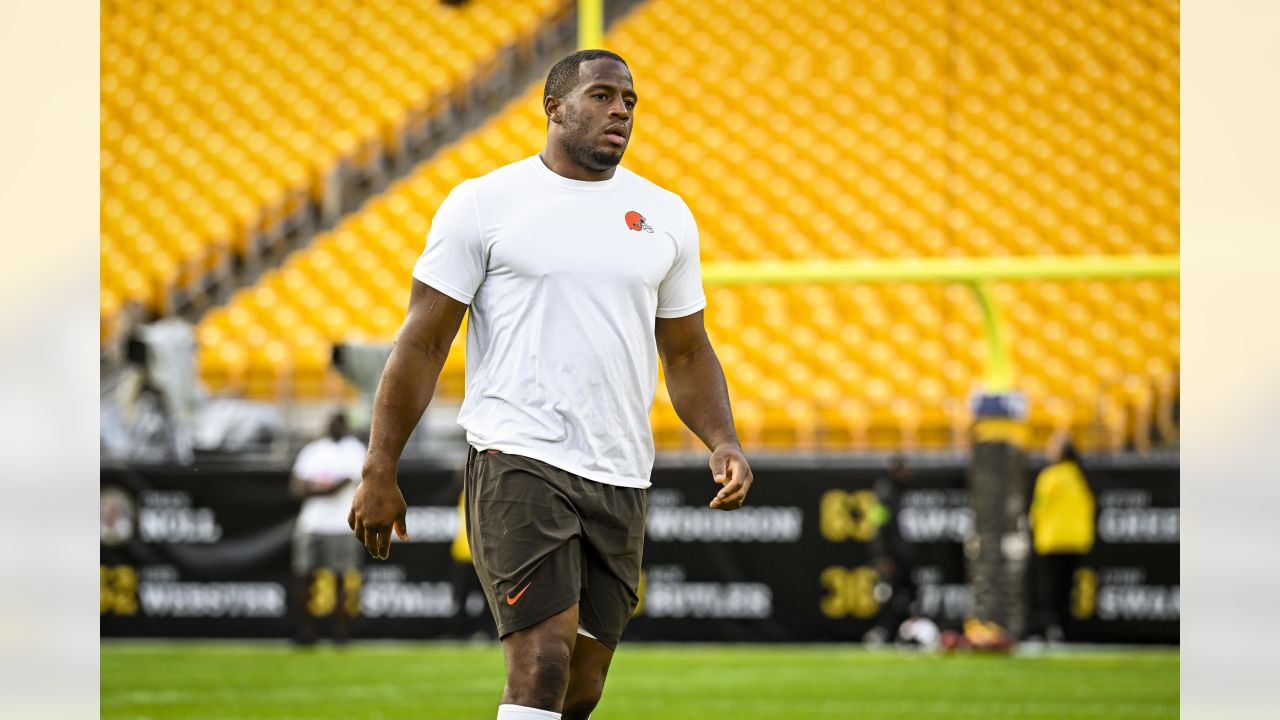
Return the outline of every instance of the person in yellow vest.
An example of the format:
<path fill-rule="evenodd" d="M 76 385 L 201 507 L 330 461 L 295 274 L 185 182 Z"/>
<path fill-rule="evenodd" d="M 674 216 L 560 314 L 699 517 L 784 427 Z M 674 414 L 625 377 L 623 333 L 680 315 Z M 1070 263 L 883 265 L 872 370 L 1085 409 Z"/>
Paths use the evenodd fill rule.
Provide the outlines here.
<path fill-rule="evenodd" d="M 452 563 L 449 578 L 451 584 L 455 607 L 454 615 L 455 623 L 449 634 L 461 638 L 476 639 L 495 636 L 496 630 L 491 622 L 477 616 L 485 610 L 483 588 L 475 570 L 465 523 L 465 492 L 460 492 L 458 500 L 458 524 L 450 548 Z"/>
<path fill-rule="evenodd" d="M 1048 640 L 1065 640 L 1064 628 L 1068 619 L 1073 578 L 1083 556 L 1091 552 L 1095 535 L 1095 505 L 1094 498 L 1080 465 L 1079 456 L 1068 435 L 1064 433 L 1051 438 L 1048 453 L 1049 464 L 1036 478 L 1029 518 L 1032 530 L 1036 560 L 1035 587 L 1040 624 Z"/>
<path fill-rule="evenodd" d="M 468 566 L 469 570 L 473 564 L 473 560 L 470 549 L 465 524 L 465 492 L 459 494 L 458 505 L 458 526 L 451 544 L 450 551 L 451 557 L 456 564 Z"/>

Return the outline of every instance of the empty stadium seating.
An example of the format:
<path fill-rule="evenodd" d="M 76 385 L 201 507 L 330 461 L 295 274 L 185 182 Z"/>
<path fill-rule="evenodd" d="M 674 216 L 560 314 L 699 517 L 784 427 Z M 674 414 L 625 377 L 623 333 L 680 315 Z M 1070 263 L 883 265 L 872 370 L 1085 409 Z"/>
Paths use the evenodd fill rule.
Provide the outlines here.
<path fill-rule="evenodd" d="M 700 222 L 703 263 L 723 260 L 1176 253 L 1178 249 L 1179 137 L 1178 3 L 852 0 L 649 0 L 618 25 L 607 43 L 630 61 L 641 100 L 626 166 L 685 197 Z M 709 287 L 708 326 L 729 380 L 740 430 L 748 444 L 767 447 L 935 447 L 962 444 L 969 425 L 967 394 L 979 383 L 985 354 L 980 313 L 965 287 L 903 283 L 899 285 Z M 545 129 L 536 86 L 481 128 L 442 152 L 204 319 L 199 328 L 201 375 L 212 389 L 261 396 L 318 396 L 341 389 L 328 367 L 328 346 L 343 339 L 391 339 L 404 312 L 411 265 L 420 252 L 433 212 L 453 184 L 538 151 Z M 993 290 L 1005 312 L 1020 387 L 1028 393 L 1036 439 L 1056 428 L 1073 428 L 1090 447 L 1144 446 L 1157 409 L 1176 401 L 1180 301 L 1177 281 L 998 283 Z M 661 388 L 651 414 L 658 444 L 667 448 L 692 445 Z M 458 397 L 462 391 L 461 335 L 443 375 L 442 392 Z M 152 276 L 125 273 L 117 292 L 126 297 Z M 186 267 L 173 263 L 152 269 L 180 276 Z"/>
<path fill-rule="evenodd" d="M 262 244 L 275 237 L 311 203 L 322 204 L 332 195 L 338 167 L 363 167 L 376 162 L 497 62 L 503 52 L 525 41 L 554 14 L 567 8 L 567 0 L 532 0 L 520 3 L 474 0 L 461 8 L 401 0 L 176 0 L 160 3 L 141 0 L 121 0 L 102 3 L 101 90 L 101 312 L 103 337 L 114 331 L 119 310 L 129 305 L 157 315 L 171 311 L 176 292 L 191 291 L 200 283 L 225 276 L 234 257 L 253 256 Z"/>

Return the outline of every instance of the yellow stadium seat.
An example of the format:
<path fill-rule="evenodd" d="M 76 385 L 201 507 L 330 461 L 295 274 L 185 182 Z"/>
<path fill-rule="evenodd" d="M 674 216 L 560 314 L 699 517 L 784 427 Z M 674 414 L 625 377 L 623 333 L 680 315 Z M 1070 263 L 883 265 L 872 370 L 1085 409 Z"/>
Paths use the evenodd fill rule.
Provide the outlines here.
<path fill-rule="evenodd" d="M 129 259 L 104 271 L 104 284 L 132 288 L 102 310 L 119 313 L 125 304 L 139 303 L 158 313 L 174 283 L 189 288 L 200 272 L 223 266 L 225 252 L 254 253 L 256 232 L 274 232 L 282 220 L 305 211 L 308 196 L 320 200 L 325 176 L 340 162 L 364 163 L 400 133 L 409 121 L 424 121 L 437 92 L 458 91 L 479 64 L 533 33 L 565 5 L 564 0 L 536 0 L 510 8 L 500 0 L 474 0 L 462 9 L 402 1 L 274 4 L 198 3 L 180 0 L 159 5 L 128 3 L 103 5 L 101 62 L 103 221 L 118 224 L 120 216 L 106 207 L 117 197 L 131 196 L 139 208 L 157 201 L 176 210 L 182 225 L 166 221 L 158 247 L 171 250 L 183 270 L 174 276 L 169 261 L 144 257 L 150 245 L 141 241 L 135 224 L 116 225 L 118 248 Z M 196 242 L 217 248 L 209 255 L 199 252 Z"/>
<path fill-rule="evenodd" d="M 648 0 L 610 32 L 610 46 L 629 59 L 642 99 L 628 166 L 686 198 L 700 222 L 703 261 L 880 257 L 1168 253 L 1178 251 L 1178 17 L 1169 4 L 1092 4 L 1084 14 L 1057 6 L 979 0 L 957 8 L 963 29 L 950 49 L 944 5 L 743 0 L 702 3 Z M 985 353 L 981 314 L 964 287 L 870 285 L 858 287 L 709 287 L 708 326 L 728 377 L 743 441 L 760 447 L 945 447 L 967 435 L 969 393 L 981 384 Z M 1177 281 L 997 285 L 1017 370 L 1032 401 L 1034 437 L 1069 428 L 1097 448 L 1141 442 L 1176 392 L 1179 310 Z M 494 118 L 437 156 L 285 265 L 296 310 L 262 323 L 280 333 L 297 321 L 329 343 L 361 335 L 390 340 L 403 314 L 410 274 L 436 208 L 453 185 L 539 150 L 545 133 L 538 83 Z M 355 47 L 359 58 L 338 76 L 361 91 L 323 96 L 324 76 L 302 70 L 297 81 L 274 80 L 314 99 L 302 117 L 320 119 L 328 108 L 343 126 L 313 142 L 331 152 L 355 152 L 361 118 L 388 120 L 392 104 L 421 105 L 423 91 L 401 92 L 398 78 L 422 64 L 405 53 L 428 54 L 437 71 L 458 79 L 493 57 L 485 48 L 549 16 L 550 0 L 498 18 L 498 6 L 482 2 L 456 32 L 478 46 L 423 48 L 410 39 L 430 25 L 431 8 L 382 0 L 368 4 L 352 28 L 337 22 L 352 4 L 299 7 L 289 18 L 304 23 L 307 50 L 290 50 L 282 62 L 341 64 L 338 47 Z M 119 123 L 106 122 L 104 176 L 130 177 L 143 156 L 140 141 Z M 661 387 L 651 413 L 659 447 L 686 447 L 691 443 Z M 104 102 L 117 108 L 137 68 L 126 51 L 103 50 L 115 63 Z M 462 394 L 461 341 L 441 374 L 441 393 Z M 293 342 L 293 358 L 309 347 L 312 378 L 326 361 L 314 339 Z M 243 357 L 285 374 L 288 364 L 257 350 Z M 953 97 L 939 90 L 950 56 L 956 60 Z M 121 228 L 129 215 L 104 204 L 104 221 Z M 216 59 L 201 70 L 208 83 L 220 76 L 216 45 L 208 46 Z M 110 37 L 130 35 L 130 23 L 107 22 Z M 267 165 L 258 174 L 293 188 Z M 421 88 L 438 88 L 437 75 L 422 75 Z M 191 12 L 193 34 L 208 32 Z M 303 162 L 295 147 L 279 151 Z"/>

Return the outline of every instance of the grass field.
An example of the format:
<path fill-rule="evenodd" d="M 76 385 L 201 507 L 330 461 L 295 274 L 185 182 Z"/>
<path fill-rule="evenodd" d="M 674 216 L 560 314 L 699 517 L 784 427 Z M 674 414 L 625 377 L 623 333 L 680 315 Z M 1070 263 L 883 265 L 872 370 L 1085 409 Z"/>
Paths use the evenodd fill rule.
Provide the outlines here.
<path fill-rule="evenodd" d="M 809 647 L 624 645 L 614 661 L 604 699 L 592 719 L 609 720 L 725 718 L 735 720 L 1038 718 L 1068 719 L 1177 718 L 1179 710 L 1179 657 L 1176 650 L 1095 651 L 1001 657 L 967 655 L 944 657 L 829 646 Z M 411 720 L 426 718 L 493 719 L 503 678 L 501 652 L 493 645 L 429 644 L 371 644 L 299 650 L 281 644 L 171 643 L 132 643 L 105 641 L 101 651 L 101 718 L 133 718 Z"/>

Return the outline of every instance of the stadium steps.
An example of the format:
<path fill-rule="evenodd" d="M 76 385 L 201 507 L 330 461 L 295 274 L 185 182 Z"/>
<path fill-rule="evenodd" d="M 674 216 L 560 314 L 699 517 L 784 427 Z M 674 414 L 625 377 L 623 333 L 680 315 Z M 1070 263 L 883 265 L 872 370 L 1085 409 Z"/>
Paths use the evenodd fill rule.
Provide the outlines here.
<path fill-rule="evenodd" d="M 194 315 L 326 227 L 488 113 L 573 34 L 569 0 L 540 0 L 512 5 L 495 0 L 475 0 L 460 8 L 401 0 L 261 2 L 175 0 L 164 4 L 126 0 L 102 3 L 101 98 L 101 243 L 100 338 L 104 357 L 118 353 L 124 336 L 135 321 L 177 313 Z"/>
<path fill-rule="evenodd" d="M 1178 9 L 1175 2 L 1012 5 L 996 0 L 960 3 L 863 0 L 648 0 L 610 33 L 607 45 L 629 59 L 641 99 L 627 167 L 685 196 L 700 222 L 703 260 L 1150 254 L 1178 251 Z M 970 423 L 967 396 L 979 383 L 986 352 L 978 309 L 962 286 L 906 285 L 709 288 L 708 328 L 724 364 L 744 440 L 757 447 L 802 449 L 964 447 Z M 545 136 L 538 83 L 504 111 L 435 157 L 204 319 L 199 328 L 201 377 L 215 390 L 278 398 L 326 396 L 342 388 L 329 367 L 329 347 L 337 341 L 390 339 L 402 318 L 410 274 L 436 207 L 454 184 L 538 151 Z M 1146 447 L 1152 435 L 1166 435 L 1177 392 L 1179 309 L 1177 281 L 1091 282 L 996 283 L 992 291 L 1005 309 L 1020 386 L 1029 394 L 1033 443 L 1057 429 L 1073 429 L 1088 448 Z M 693 445 L 661 386 L 651 414 L 658 446 L 675 450 Z M 456 398 L 462 394 L 462 344 L 459 338 L 442 374 L 440 393 Z"/>

